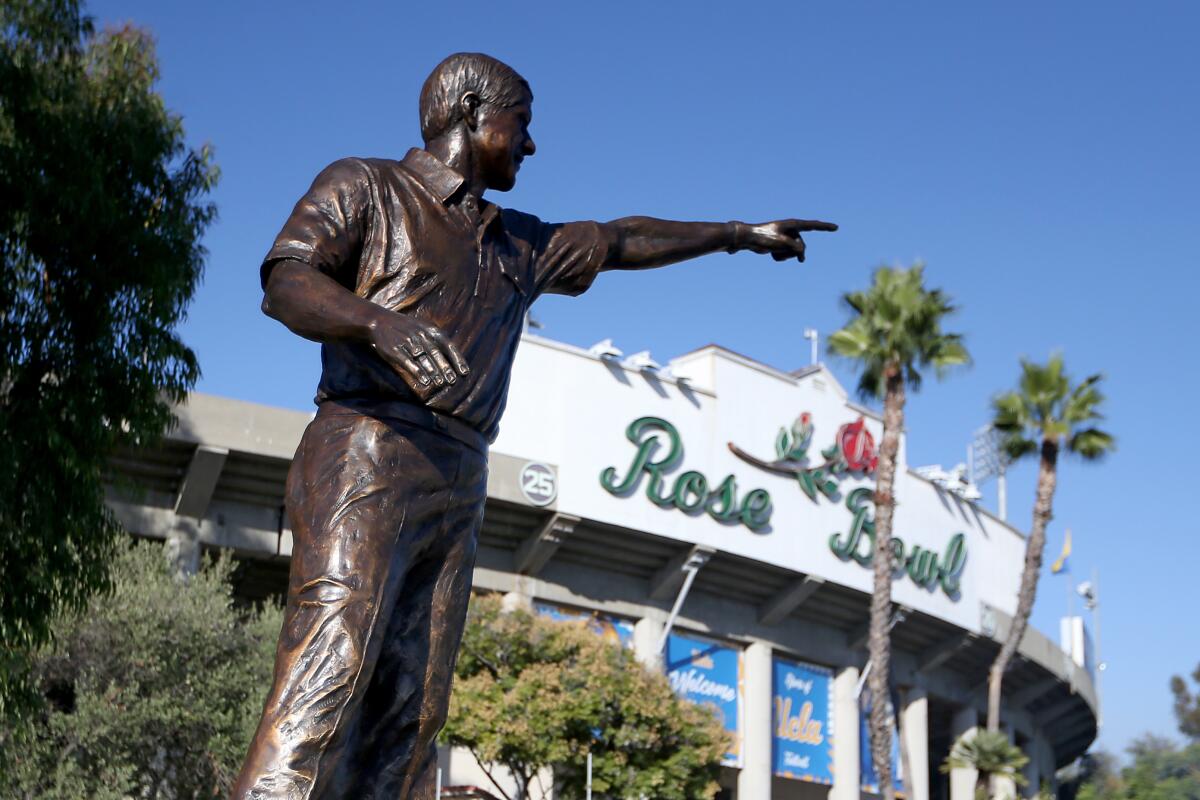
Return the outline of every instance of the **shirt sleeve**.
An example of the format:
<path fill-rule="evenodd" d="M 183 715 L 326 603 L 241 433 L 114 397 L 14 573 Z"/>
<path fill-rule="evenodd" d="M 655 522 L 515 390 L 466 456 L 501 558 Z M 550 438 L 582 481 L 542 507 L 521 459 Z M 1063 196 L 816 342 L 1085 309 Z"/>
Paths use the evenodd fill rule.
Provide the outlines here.
<path fill-rule="evenodd" d="M 589 221 L 551 224 L 540 223 L 533 255 L 533 266 L 535 285 L 535 296 L 544 293 L 577 295 L 589 288 L 601 268 L 605 265 L 612 247 L 611 233 L 599 223 Z"/>
<path fill-rule="evenodd" d="M 275 240 L 260 269 L 260 276 L 264 289 L 271 269 L 279 260 L 288 259 L 303 262 L 328 275 L 350 290 L 355 288 L 358 256 L 361 250 L 371 193 L 368 166 L 358 159 L 343 159 L 328 166 L 316 178 L 307 192 L 298 202 Z"/>

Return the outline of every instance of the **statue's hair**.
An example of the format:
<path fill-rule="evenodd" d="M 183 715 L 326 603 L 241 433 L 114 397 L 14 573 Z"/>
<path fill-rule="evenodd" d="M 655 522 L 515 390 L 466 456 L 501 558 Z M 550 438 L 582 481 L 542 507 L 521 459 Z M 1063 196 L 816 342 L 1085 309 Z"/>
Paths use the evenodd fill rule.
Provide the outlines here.
<path fill-rule="evenodd" d="M 426 79 L 421 92 L 419 109 L 422 138 L 428 143 L 452 128 L 463 117 L 459 102 L 465 93 L 474 92 L 485 102 L 504 107 L 515 105 L 532 97 L 532 92 L 526 80 L 510 67 L 497 59 L 478 53 L 456 53 L 443 60 Z"/>

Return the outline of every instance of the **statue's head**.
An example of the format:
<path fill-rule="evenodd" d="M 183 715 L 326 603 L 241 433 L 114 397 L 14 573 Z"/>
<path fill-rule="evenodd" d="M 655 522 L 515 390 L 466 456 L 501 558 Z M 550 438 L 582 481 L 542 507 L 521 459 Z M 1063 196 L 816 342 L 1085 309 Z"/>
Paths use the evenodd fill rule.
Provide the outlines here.
<path fill-rule="evenodd" d="M 532 116 L 531 107 L 533 96 L 528 83 L 511 67 L 487 55 L 476 53 L 457 53 L 443 60 L 425 81 L 420 97 L 421 132 L 427 146 L 442 137 L 450 135 L 463 135 L 470 144 L 475 161 L 490 189 L 506 191 L 514 187 L 521 160 L 535 152 L 535 145 L 528 131 Z"/>

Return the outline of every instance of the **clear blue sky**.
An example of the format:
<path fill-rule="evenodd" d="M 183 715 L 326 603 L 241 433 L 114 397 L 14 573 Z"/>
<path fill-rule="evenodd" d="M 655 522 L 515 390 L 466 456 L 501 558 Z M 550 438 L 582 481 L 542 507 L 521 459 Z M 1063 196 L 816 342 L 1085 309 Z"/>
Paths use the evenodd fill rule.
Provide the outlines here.
<path fill-rule="evenodd" d="M 976 366 L 910 398 L 907 418 L 913 464 L 960 462 L 971 431 L 986 420 L 988 397 L 1014 383 L 1022 354 L 1040 358 L 1059 347 L 1076 374 L 1105 371 L 1110 429 L 1119 437 L 1120 451 L 1103 466 L 1063 463 L 1048 556 L 1056 555 L 1065 526 L 1074 529 L 1076 575 L 1099 569 L 1102 584 L 1106 719 L 1101 744 L 1116 750 L 1144 730 L 1174 734 L 1167 680 L 1200 662 L 1196 574 L 1200 530 L 1185 501 L 1195 490 L 1190 409 L 1197 401 L 1200 143 L 1200 7 L 1193 3 L 777 3 L 754 6 L 725 3 L 378 3 L 105 2 L 89 6 L 99 23 L 133 20 L 158 35 L 166 102 L 184 115 L 189 139 L 213 144 L 224 176 L 215 195 L 221 217 L 208 234 L 209 268 L 183 332 L 202 360 L 202 391 L 306 409 L 318 372 L 317 351 L 258 313 L 257 265 L 293 203 L 323 165 L 345 155 L 398 156 L 418 141 L 418 87 L 437 60 L 456 50 L 482 50 L 512 63 L 534 86 L 536 156 L 523 167 L 519 188 L 497 201 L 556 220 L 645 214 L 684 219 L 811 217 L 838 222 L 841 233 L 811 236 L 808 263 L 782 265 L 748 254 L 715 256 L 649 274 L 608 274 L 579 299 L 548 298 L 534 309 L 550 337 L 585 346 L 609 336 L 627 353 L 649 347 L 660 361 L 713 341 L 785 369 L 807 364 L 806 325 L 828 334 L 844 321 L 839 294 L 865 285 L 875 264 L 925 259 L 930 283 L 945 288 L 963 307 L 953 325 L 966 335 Z M 1062 579 L 1046 575 L 1034 623 L 1054 636 L 1066 599 Z M 1011 518 L 1028 527 L 1034 471 L 1024 467 L 1010 480 Z M 855 380 L 847 364 L 833 364 L 848 386 Z"/>

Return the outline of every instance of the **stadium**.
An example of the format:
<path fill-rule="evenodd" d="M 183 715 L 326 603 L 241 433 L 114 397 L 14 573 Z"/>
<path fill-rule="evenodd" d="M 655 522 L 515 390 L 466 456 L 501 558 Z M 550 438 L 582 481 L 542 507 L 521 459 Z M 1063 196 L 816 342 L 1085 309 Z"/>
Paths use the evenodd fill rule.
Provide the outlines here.
<path fill-rule="evenodd" d="M 854 799 L 878 793 L 863 730 L 875 453 L 883 426 L 877 414 L 852 402 L 832 373 L 819 363 L 789 374 L 712 344 L 659 365 L 644 351 L 627 357 L 605 341 L 588 350 L 527 334 L 515 362 L 508 407 L 490 454 L 488 500 L 474 576 L 476 590 L 504 593 L 506 600 L 559 618 L 586 618 L 670 678 L 679 694 L 714 706 L 734 740 L 722 772 L 723 799 Z M 1024 535 L 973 501 L 972 487 L 951 476 L 913 469 L 902 439 L 895 493 L 898 566 L 893 587 L 893 677 L 899 736 L 894 759 L 898 782 L 913 800 L 969 800 L 977 777 L 970 770 L 939 771 L 955 740 L 982 726 L 988 668 L 1009 628 L 1024 551 Z M 179 563 L 193 570 L 205 548 L 231 548 L 241 560 L 236 591 L 250 600 L 284 592 L 291 546 L 282 504 L 289 463 L 310 414 L 195 393 L 178 411 L 179 424 L 158 447 L 115 457 L 114 474 L 130 480 L 137 491 L 110 489 L 110 505 L 135 535 L 168 540 Z M 1003 728 L 1029 757 L 1027 797 L 1085 751 L 1097 733 L 1098 702 L 1090 656 L 1081 646 L 1069 652 L 1031 628 L 1005 681 Z M 440 758 L 445 786 L 489 786 L 470 754 L 447 749 Z"/>

